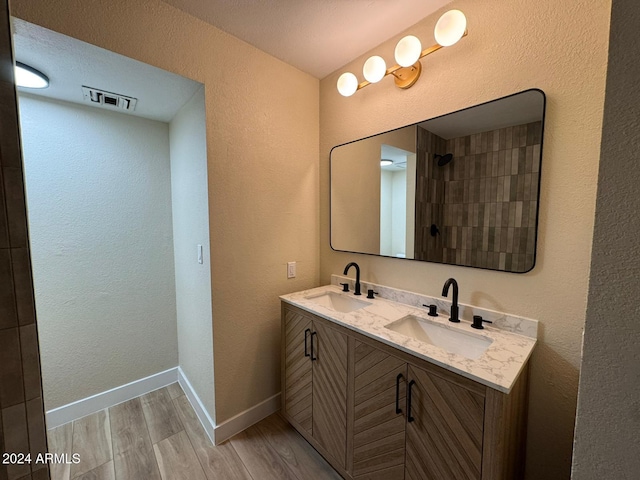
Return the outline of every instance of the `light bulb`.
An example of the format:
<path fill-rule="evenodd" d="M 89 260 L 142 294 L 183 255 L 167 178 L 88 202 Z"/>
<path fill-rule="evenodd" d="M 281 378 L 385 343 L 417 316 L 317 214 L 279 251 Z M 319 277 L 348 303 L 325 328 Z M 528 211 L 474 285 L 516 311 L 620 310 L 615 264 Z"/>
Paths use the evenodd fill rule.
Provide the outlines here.
<path fill-rule="evenodd" d="M 459 10 L 450 10 L 441 16 L 436 25 L 434 32 L 436 42 L 440 45 L 445 47 L 453 45 L 461 39 L 466 31 L 467 23 L 465 15 Z"/>
<path fill-rule="evenodd" d="M 422 48 L 420 40 L 414 36 L 410 35 L 401 39 L 398 43 L 395 49 L 395 61 L 402 67 L 409 67 L 415 64 L 419 59 L 422 52 Z"/>
<path fill-rule="evenodd" d="M 376 83 L 380 81 L 385 76 L 386 72 L 386 65 L 385 61 L 382 57 L 378 56 L 371 56 L 365 63 L 363 67 L 363 75 L 366 80 L 372 83 Z"/>
<path fill-rule="evenodd" d="M 353 95 L 357 91 L 358 85 L 358 81 L 356 76 L 353 73 L 347 72 L 342 74 L 339 78 L 337 82 L 337 88 L 340 94 L 346 97 Z"/>
<path fill-rule="evenodd" d="M 33 88 L 38 89 L 47 88 L 49 85 L 49 80 L 44 74 L 33 68 L 20 62 L 16 62 L 15 69 L 14 68 L 16 85 L 19 87 Z"/>

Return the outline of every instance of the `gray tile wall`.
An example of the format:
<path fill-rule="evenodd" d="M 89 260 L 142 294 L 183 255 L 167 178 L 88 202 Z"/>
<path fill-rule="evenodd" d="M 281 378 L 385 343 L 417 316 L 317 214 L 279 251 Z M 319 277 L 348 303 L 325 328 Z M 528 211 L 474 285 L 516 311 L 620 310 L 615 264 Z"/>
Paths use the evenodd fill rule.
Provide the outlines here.
<path fill-rule="evenodd" d="M 1 0 L 0 7 L 0 453 L 31 453 L 34 463 L 38 453 L 46 452 L 47 446 L 41 383 L 39 355 L 29 249 L 24 188 L 15 91 L 13 79 L 8 8 L 6 0 Z M 0 465 L 0 480 L 45 479 L 49 478 L 47 465 L 33 463 L 20 465 Z"/>
<path fill-rule="evenodd" d="M 442 210 L 445 200 L 445 185 L 443 172 L 434 159 L 434 154 L 446 151 L 446 140 L 418 126 L 417 141 L 416 176 L 416 189 L 415 258 L 421 260 L 443 262 L 444 249 L 442 233 L 433 237 L 430 232 L 432 223 L 442 228 Z"/>
<path fill-rule="evenodd" d="M 441 138 L 422 128 L 418 127 L 417 196 L 426 195 L 416 212 L 416 259 L 517 272 L 529 271 L 534 261 L 542 127 L 541 121 L 447 140 Z M 447 165 L 438 168 L 434 154 L 452 153 L 455 158 Z M 430 235 L 431 224 L 436 224 L 440 233 L 435 238 Z"/>

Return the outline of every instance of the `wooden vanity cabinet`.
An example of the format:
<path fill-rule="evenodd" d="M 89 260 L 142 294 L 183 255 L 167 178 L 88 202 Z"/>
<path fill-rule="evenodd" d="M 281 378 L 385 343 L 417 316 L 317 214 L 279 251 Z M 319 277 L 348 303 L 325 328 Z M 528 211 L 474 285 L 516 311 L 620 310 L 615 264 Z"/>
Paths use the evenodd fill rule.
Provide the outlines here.
<path fill-rule="evenodd" d="M 353 404 L 353 416 L 350 427 L 353 441 L 348 457 L 351 461 L 349 470 L 354 479 L 373 479 L 400 480 L 404 479 L 405 448 L 406 394 L 407 363 L 370 345 L 356 340 L 354 344 L 355 352 L 353 360 L 353 395 L 349 397 Z"/>
<path fill-rule="evenodd" d="M 526 422 L 528 366 L 524 369 L 509 396 L 387 345 L 283 303 L 283 414 L 300 433 L 347 479 L 363 480 L 517 480 L 523 477 Z M 318 345 L 322 345 L 321 337 L 328 337 L 327 346 L 318 351 L 330 356 L 322 365 L 319 360 L 304 364 L 297 360 L 304 355 L 304 329 L 317 330 Z"/>
<path fill-rule="evenodd" d="M 484 407 L 484 387 L 470 380 L 460 378 L 453 382 L 428 371 L 410 365 L 401 359 L 369 344 L 356 341 L 354 365 L 353 463 L 350 471 L 354 479 L 445 479 L 468 480 L 481 478 Z"/>
<path fill-rule="evenodd" d="M 310 315 L 298 309 L 290 308 L 283 308 L 283 327 L 282 412 L 290 422 L 314 447 L 320 451 L 334 467 L 345 468 L 346 455 L 347 336 L 331 326 L 330 322 Z"/>
<path fill-rule="evenodd" d="M 313 391 L 312 386 L 312 365 L 309 354 L 309 337 L 313 327 L 313 323 L 311 318 L 291 309 L 283 309 L 283 325 L 284 335 L 283 340 L 282 397 L 282 410 L 299 431 L 302 430 L 310 435 L 313 433 L 312 412 Z"/>
<path fill-rule="evenodd" d="M 405 472 L 405 479 L 439 479 L 478 480 L 482 478 L 482 459 L 485 388 L 471 381 L 452 382 L 433 373 L 413 366 L 409 366 L 408 382 L 407 423 Z"/>

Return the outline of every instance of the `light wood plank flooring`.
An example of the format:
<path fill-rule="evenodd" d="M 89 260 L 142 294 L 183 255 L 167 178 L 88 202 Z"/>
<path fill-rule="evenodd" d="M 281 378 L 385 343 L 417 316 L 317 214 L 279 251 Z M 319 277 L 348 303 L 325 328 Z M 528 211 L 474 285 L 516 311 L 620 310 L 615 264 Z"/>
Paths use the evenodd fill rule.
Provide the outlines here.
<path fill-rule="evenodd" d="M 245 480 L 282 479 L 297 480 L 341 478 L 311 446 L 285 421 L 277 413 L 270 416 L 219 446 L 212 445 L 184 393 L 177 383 L 48 431 L 50 452 L 61 454 L 80 454 L 81 462 L 76 465 L 54 464 L 51 469 L 51 480 Z"/>

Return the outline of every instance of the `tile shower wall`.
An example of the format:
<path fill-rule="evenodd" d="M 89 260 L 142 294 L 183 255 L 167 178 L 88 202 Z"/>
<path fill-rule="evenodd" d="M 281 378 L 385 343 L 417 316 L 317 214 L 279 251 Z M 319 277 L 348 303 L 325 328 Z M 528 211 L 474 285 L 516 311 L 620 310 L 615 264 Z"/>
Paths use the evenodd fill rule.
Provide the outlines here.
<path fill-rule="evenodd" d="M 49 478 L 47 465 L 35 463 L 36 454 L 47 451 L 46 439 L 33 289 L 31 274 L 26 212 L 15 90 L 13 80 L 8 7 L 6 0 L 0 0 L 0 341 L 0 453 L 31 453 L 34 463 L 0 465 L 0 480 L 45 479 Z"/>
<path fill-rule="evenodd" d="M 434 158 L 434 154 L 445 152 L 447 147 L 446 140 L 419 126 L 417 132 L 416 183 L 415 238 L 415 259 L 436 262 L 443 262 L 444 249 L 442 232 L 432 235 L 431 230 L 431 225 L 442 226 L 441 220 L 444 201 L 444 174 Z"/>
<path fill-rule="evenodd" d="M 423 199 L 416 213 L 416 259 L 517 272 L 528 271 L 533 264 L 535 250 L 537 199 L 540 163 L 541 121 L 446 140 L 422 128 L 418 128 L 417 197 Z M 453 161 L 439 168 L 433 154 L 453 153 Z M 432 225 L 436 226 L 438 232 L 434 237 Z"/>

